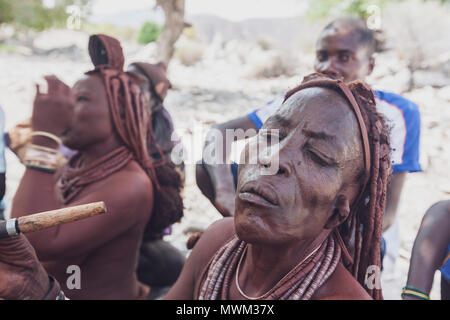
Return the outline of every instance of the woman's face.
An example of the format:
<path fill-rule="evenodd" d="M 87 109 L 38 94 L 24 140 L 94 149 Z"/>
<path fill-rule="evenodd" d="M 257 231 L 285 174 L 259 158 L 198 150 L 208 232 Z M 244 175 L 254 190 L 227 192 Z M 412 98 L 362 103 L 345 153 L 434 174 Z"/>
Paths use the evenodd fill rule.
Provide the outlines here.
<path fill-rule="evenodd" d="M 113 128 L 111 114 L 104 85 L 100 77 L 96 75 L 90 75 L 84 77 L 75 83 L 73 89 L 76 100 L 73 116 L 73 120 L 71 124 L 63 134 L 62 139 L 63 143 L 70 148 L 77 150 L 81 150 L 89 146 L 103 141 L 111 137 L 115 133 Z"/>
<path fill-rule="evenodd" d="M 265 148 L 258 139 L 251 140 L 244 149 L 243 155 L 250 157 L 246 163 L 258 164 L 240 164 L 239 168 L 235 218 L 236 232 L 241 239 L 250 243 L 258 243 L 277 244 L 314 238 L 332 225 L 335 218 L 337 200 L 345 196 L 350 204 L 360 191 L 359 176 L 363 168 L 363 158 L 358 123 L 346 100 L 335 91 L 323 88 L 309 88 L 301 90 L 290 97 L 273 116 L 267 120 L 259 134 L 259 138 L 270 137 L 270 129 L 279 130 L 278 152 L 274 152 L 272 147 L 271 162 L 274 163 L 278 156 L 279 170 L 273 175 L 262 175 L 260 160 L 251 159 L 251 148 Z"/>

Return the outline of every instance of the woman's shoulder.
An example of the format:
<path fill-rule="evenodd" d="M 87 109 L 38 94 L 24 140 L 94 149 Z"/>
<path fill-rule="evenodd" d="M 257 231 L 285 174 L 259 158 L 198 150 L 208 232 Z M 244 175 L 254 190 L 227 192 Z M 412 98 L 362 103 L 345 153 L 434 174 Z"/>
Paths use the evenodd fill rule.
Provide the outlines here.
<path fill-rule="evenodd" d="M 344 267 L 342 263 L 339 263 L 336 268 L 333 274 L 328 279 L 316 292 L 313 297 L 314 300 L 371 300 L 372 298 L 356 279 L 352 276 L 348 270 Z"/>
<path fill-rule="evenodd" d="M 134 186 L 135 190 L 144 189 L 146 190 L 152 187 L 152 182 L 147 174 L 144 170 L 135 160 L 131 160 L 121 169 L 108 176 L 105 180 L 109 184 L 119 183 L 128 187 Z"/>
<path fill-rule="evenodd" d="M 232 217 L 227 218 L 223 218 L 211 224 L 204 232 L 201 236 L 194 248 L 193 253 L 196 252 L 200 253 L 199 255 L 205 259 L 201 260 L 207 260 L 211 257 L 229 240 L 235 236 L 234 221 Z"/>
<path fill-rule="evenodd" d="M 151 210 L 154 200 L 154 190 L 152 182 L 144 170 L 132 159 L 124 168 L 115 172 L 99 182 L 96 186 L 91 186 L 97 191 L 110 201 L 115 203 L 120 202 L 120 207 L 140 208 L 143 210 L 135 210 L 137 215 L 142 215 L 146 217 Z M 92 192 L 94 190 L 88 190 Z"/>
<path fill-rule="evenodd" d="M 232 217 L 227 218 L 223 218 L 211 224 L 203 233 L 192 251 L 191 256 L 195 260 L 196 270 L 195 278 L 200 279 L 202 276 L 203 272 L 218 250 L 236 235 L 234 227 L 234 221 Z"/>
<path fill-rule="evenodd" d="M 184 266 L 182 272 L 177 281 L 165 298 L 170 300 L 191 299 L 195 299 L 198 292 L 209 263 L 219 249 L 230 239 L 235 235 L 233 218 L 223 218 L 210 225 L 201 236 L 195 245 Z"/>

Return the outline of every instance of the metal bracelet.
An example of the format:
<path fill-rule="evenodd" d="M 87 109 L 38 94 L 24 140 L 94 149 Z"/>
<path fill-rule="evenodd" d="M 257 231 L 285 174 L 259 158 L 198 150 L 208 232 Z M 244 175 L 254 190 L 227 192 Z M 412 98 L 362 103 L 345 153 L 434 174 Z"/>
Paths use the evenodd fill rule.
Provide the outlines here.
<path fill-rule="evenodd" d="M 19 235 L 18 226 L 18 221 L 15 217 L 14 219 L 10 219 L 6 220 L 6 230 L 9 236 L 15 236 Z"/>

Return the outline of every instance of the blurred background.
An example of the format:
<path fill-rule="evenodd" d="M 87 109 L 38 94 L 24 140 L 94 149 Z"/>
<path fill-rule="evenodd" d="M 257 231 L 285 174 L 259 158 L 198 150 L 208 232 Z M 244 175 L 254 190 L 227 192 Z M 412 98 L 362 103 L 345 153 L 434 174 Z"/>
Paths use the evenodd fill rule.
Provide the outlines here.
<path fill-rule="evenodd" d="M 434 202 L 450 198 L 450 14 L 450 0 L 278 0 L 157 0 L 0 0 L 0 103 L 6 116 L 6 130 L 30 116 L 35 92 L 35 83 L 43 83 L 42 76 L 53 73 L 71 86 L 91 66 L 87 50 L 88 36 L 93 33 L 105 33 L 121 40 L 127 63 L 138 61 L 154 63 L 161 61 L 168 63 L 168 76 L 173 85 L 165 103 L 183 140 L 188 141 L 194 137 L 193 128 L 210 125 L 244 115 L 301 82 L 303 76 L 313 71 L 315 52 L 315 42 L 322 28 L 333 19 L 348 14 L 362 17 L 376 33 L 377 41 L 376 65 L 373 73 L 367 80 L 373 87 L 401 94 L 418 104 L 422 119 L 421 160 L 424 172 L 408 174 L 398 212 L 402 245 L 399 258 L 394 269 L 383 273 L 383 291 L 386 299 L 400 299 L 401 288 L 405 285 L 412 245 L 425 210 Z M 191 233 L 203 229 L 221 217 L 196 187 L 193 166 L 188 165 L 186 186 L 184 192 L 185 216 L 167 239 L 186 253 L 185 242 Z M 7 191 L 6 200 L 10 203 L 24 170 L 17 158 L 7 150 Z M 431 297 L 439 299 L 439 278 L 437 272 Z M 193 148 L 195 161 L 201 158 L 201 142 L 195 141 L 200 147 Z"/>

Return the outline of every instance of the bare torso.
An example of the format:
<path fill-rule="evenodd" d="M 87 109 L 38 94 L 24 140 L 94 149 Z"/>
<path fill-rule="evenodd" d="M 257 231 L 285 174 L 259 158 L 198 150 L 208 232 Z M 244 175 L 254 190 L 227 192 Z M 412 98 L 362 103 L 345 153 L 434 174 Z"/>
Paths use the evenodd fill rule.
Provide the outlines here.
<path fill-rule="evenodd" d="M 28 237 L 48 273 L 53 275 L 59 282 L 68 297 L 72 299 L 137 299 L 143 292 L 144 287 L 138 283 L 136 273 L 137 259 L 144 229 L 150 218 L 153 202 L 153 190 L 149 178 L 136 162 L 131 161 L 128 165 L 99 182 L 93 183 L 82 190 L 67 206 L 71 206 L 94 201 L 104 201 L 108 210 L 106 214 L 83 221 L 78 221 L 43 232 L 32 234 Z M 72 265 L 80 266 L 81 276 L 81 289 L 74 288 L 68 289 L 67 284 L 73 284 L 73 278 L 69 278 L 73 273 L 67 273 L 67 268 Z M 59 191 L 55 185 L 55 192 Z"/>
<path fill-rule="evenodd" d="M 192 253 L 186 264 L 184 269 L 179 279 L 172 289 L 165 298 L 168 299 L 197 299 L 206 269 L 211 259 L 219 248 L 223 246 L 227 241 L 235 235 L 233 218 L 225 218 L 220 221 L 213 224 L 202 236 L 194 248 Z M 316 300 L 335 299 L 371 299 L 367 293 L 345 268 L 340 262 L 335 271 L 325 283 L 317 290 L 312 299 Z M 232 281 L 229 292 L 229 299 L 234 300 L 239 300 L 246 299 L 237 290 L 235 281 Z"/>

